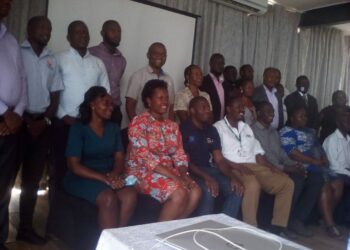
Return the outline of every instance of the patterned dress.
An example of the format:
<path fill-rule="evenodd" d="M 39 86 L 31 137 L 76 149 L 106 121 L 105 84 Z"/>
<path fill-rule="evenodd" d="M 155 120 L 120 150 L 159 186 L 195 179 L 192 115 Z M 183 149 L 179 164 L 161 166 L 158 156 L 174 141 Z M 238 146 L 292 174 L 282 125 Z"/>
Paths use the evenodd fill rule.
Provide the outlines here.
<path fill-rule="evenodd" d="M 127 164 L 127 174 L 135 176 L 138 182 L 137 189 L 142 193 L 151 196 L 161 202 L 165 202 L 174 191 L 180 187 L 180 184 L 169 178 L 154 171 L 154 167 L 162 166 L 171 170 L 177 175 L 179 175 L 178 168 L 182 166 L 188 167 L 188 161 L 182 145 L 182 138 L 177 124 L 167 119 L 161 121 L 157 120 L 147 111 L 137 116 L 130 122 L 128 133 L 130 142 L 129 146 Z"/>

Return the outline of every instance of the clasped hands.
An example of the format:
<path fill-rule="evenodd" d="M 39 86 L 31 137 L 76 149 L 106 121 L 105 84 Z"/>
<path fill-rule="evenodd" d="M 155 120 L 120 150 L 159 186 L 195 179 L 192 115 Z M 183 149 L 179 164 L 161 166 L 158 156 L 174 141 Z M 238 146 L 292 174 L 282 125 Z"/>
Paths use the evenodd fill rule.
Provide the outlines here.
<path fill-rule="evenodd" d="M 105 175 L 104 182 L 114 190 L 123 188 L 125 184 L 124 183 L 124 179 L 122 179 L 120 175 L 115 174 L 111 172 L 110 172 Z"/>

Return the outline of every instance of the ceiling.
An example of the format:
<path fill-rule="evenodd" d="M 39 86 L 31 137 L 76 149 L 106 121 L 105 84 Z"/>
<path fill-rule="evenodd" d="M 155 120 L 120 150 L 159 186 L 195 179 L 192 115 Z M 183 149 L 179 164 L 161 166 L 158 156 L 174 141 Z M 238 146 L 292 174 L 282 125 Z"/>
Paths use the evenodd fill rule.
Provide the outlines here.
<path fill-rule="evenodd" d="M 308 10 L 320 8 L 325 7 L 332 5 L 338 5 L 336 4 L 346 3 L 350 2 L 350 1 L 340 0 L 274 0 L 275 2 L 288 8 L 293 9 L 299 12 L 303 12 Z"/>
<path fill-rule="evenodd" d="M 343 0 L 275 0 L 273 1 L 289 9 L 294 10 L 298 12 L 302 12 L 314 9 L 316 9 L 333 5 L 335 5 L 343 3 L 349 3 L 350 1 L 350 0 L 347 1 Z M 335 25 L 331 26 L 342 30 L 346 35 L 350 35 L 350 22 L 348 23 L 341 24 Z"/>

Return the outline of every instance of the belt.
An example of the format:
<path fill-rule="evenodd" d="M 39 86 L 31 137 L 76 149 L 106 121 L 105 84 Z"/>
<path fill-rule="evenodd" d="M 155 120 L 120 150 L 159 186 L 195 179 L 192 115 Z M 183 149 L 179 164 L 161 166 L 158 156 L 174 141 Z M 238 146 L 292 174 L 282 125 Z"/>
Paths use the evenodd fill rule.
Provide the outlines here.
<path fill-rule="evenodd" d="M 43 120 L 45 117 L 44 113 L 32 113 L 24 112 L 24 115 L 23 116 L 25 119 L 28 118 L 32 120 Z"/>

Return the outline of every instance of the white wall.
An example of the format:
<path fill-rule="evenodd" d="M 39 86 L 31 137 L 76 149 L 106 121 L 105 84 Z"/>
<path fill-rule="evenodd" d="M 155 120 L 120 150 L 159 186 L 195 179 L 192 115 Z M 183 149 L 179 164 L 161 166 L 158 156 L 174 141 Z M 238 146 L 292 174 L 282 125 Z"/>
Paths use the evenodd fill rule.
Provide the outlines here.
<path fill-rule="evenodd" d="M 53 27 L 51 40 L 49 46 L 55 53 L 70 48 L 66 38 L 68 24 L 75 20 L 83 20 L 87 25 L 90 32 L 90 46 L 97 45 L 101 40 L 100 32 L 103 22 L 109 19 L 114 19 L 118 21 L 122 28 L 122 40 L 119 48 L 127 59 L 127 65 L 125 73 L 122 79 L 122 101 L 125 102 L 125 92 L 129 77 L 133 72 L 147 64 L 147 59 L 146 55 L 149 45 L 157 41 L 164 43 L 167 48 L 167 61 L 163 69 L 170 74 L 174 80 L 175 84 L 175 91 L 183 87 L 183 71 L 185 67 L 191 63 L 196 20 L 192 17 L 180 14 L 148 5 L 128 0 L 101 0 L 97 1 L 93 0 L 49 0 L 48 9 L 48 16 L 52 22 Z M 128 121 L 123 121 L 124 127 Z"/>

